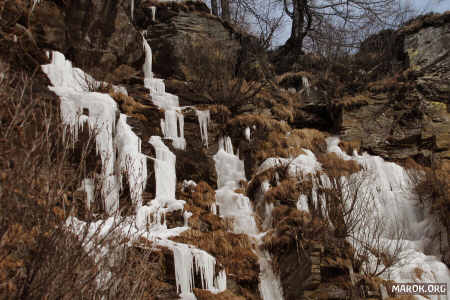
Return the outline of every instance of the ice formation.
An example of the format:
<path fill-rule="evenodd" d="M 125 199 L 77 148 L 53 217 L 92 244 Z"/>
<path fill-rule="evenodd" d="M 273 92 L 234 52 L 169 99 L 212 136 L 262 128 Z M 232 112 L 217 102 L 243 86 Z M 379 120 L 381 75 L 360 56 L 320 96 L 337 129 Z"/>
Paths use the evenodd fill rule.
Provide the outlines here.
<path fill-rule="evenodd" d="M 382 239 L 388 245 L 397 243 L 395 232 L 399 230 L 403 231 L 405 235 L 404 240 L 397 241 L 405 248 L 400 254 L 401 261 L 388 269 L 384 276 L 388 279 L 398 282 L 425 282 L 446 283 L 450 285 L 450 273 L 447 267 L 435 256 L 425 255 L 423 251 L 433 251 L 424 249 L 426 245 L 430 245 L 431 238 L 435 233 L 436 224 L 432 217 L 427 215 L 427 210 L 419 207 L 412 191 L 412 185 L 405 170 L 397 164 L 385 161 L 380 157 L 366 154 L 358 155 L 356 152 L 351 156 L 343 152 L 338 145 L 340 139 L 332 137 L 327 139 L 328 152 L 333 152 L 345 160 L 353 160 L 359 163 L 364 169 L 347 177 L 342 177 L 334 180 L 341 180 L 344 195 L 353 192 L 347 183 L 353 180 L 359 183 L 367 193 L 359 193 L 361 200 L 356 204 L 372 208 L 367 212 L 371 215 L 356 231 L 356 239 L 348 238 L 355 248 L 359 247 L 357 240 L 362 240 L 364 235 L 374 228 L 373 221 L 382 220 L 386 227 L 385 233 Z M 321 170 L 321 166 L 311 151 L 303 149 L 306 153 L 300 155 L 294 159 L 276 158 L 269 158 L 260 165 L 258 173 L 276 166 L 288 166 L 289 175 L 301 179 L 303 175 L 314 173 Z M 322 174 L 319 181 L 314 180 L 311 195 L 311 203 L 315 209 L 321 209 L 323 214 L 326 218 L 325 203 L 326 199 L 318 190 L 319 185 L 323 187 L 330 187 L 332 183 L 326 175 Z M 307 195 L 300 195 L 297 204 L 299 210 L 310 211 Z M 424 271 L 420 279 L 415 276 L 414 268 L 418 268 Z M 367 268 L 374 268 L 374 256 L 369 261 Z M 433 299 L 447 299 L 444 297 L 432 296 Z M 365 195 L 370 195 L 370 197 L 361 198 Z"/>
<path fill-rule="evenodd" d="M 173 146 L 177 149 L 185 149 L 186 145 L 184 137 L 184 118 L 181 110 L 179 107 L 179 100 L 177 96 L 166 92 L 164 83 L 162 79 L 154 78 L 152 70 L 152 51 L 145 38 L 143 36 L 143 45 L 145 53 L 145 60 L 143 68 L 145 78 L 144 79 L 144 84 L 146 88 L 150 90 L 153 104 L 165 110 L 165 119 L 161 121 L 161 130 L 163 131 L 164 137 L 173 141 Z"/>
<path fill-rule="evenodd" d="M 59 96 L 61 101 L 61 116 L 63 124 L 68 128 L 73 142 L 77 141 L 79 128 L 87 124 L 91 134 L 95 133 L 96 149 L 102 161 L 102 175 L 103 179 L 101 192 L 106 212 L 111 215 L 118 210 L 119 193 L 121 182 L 121 172 L 127 172 L 133 202 L 139 205 L 143 188 L 146 181 L 146 158 L 140 152 L 140 140 L 126 123 L 126 115 L 120 115 L 117 121 L 118 110 L 116 102 L 107 94 L 89 91 L 89 85 L 97 86 L 101 84 L 78 68 L 73 68 L 71 62 L 65 59 L 64 55 L 56 51 L 51 54 L 51 63 L 41 66 L 53 85 L 48 88 Z M 119 87 L 115 87 L 116 90 L 126 94 L 126 89 Z M 117 155 L 120 170 L 115 169 Z M 86 109 L 89 115 L 83 114 Z"/>
<path fill-rule="evenodd" d="M 219 140 L 219 150 L 214 156 L 215 165 L 217 174 L 217 184 L 219 189 L 216 192 L 216 202 L 219 208 L 220 216 L 233 219 L 233 231 L 236 233 L 243 233 L 254 239 L 258 245 L 262 242 L 262 237 L 256 225 L 253 208 L 248 197 L 234 191 L 240 187 L 240 181 L 246 181 L 243 161 L 233 154 L 233 148 L 231 140 L 228 136 Z M 266 251 L 262 251 L 257 247 L 255 254 L 257 255 L 261 270 L 259 277 L 260 281 L 259 287 L 263 300 L 278 300 L 283 299 L 281 285 L 279 279 L 274 273 L 271 266 L 270 256 Z"/>
<path fill-rule="evenodd" d="M 302 194 L 301 193 L 297 202 L 297 209 L 300 210 L 304 211 L 309 212 L 309 208 L 307 200 L 307 196 Z"/>
<path fill-rule="evenodd" d="M 172 140 L 172 145 L 177 149 L 185 149 L 186 145 L 184 134 L 184 117 L 180 109 L 176 109 L 165 110 L 165 120 L 161 120 L 161 125 L 163 134 L 165 138 Z"/>
<path fill-rule="evenodd" d="M 150 9 L 152 13 L 152 21 L 155 22 L 156 20 L 156 6 L 150 6 Z"/>
<path fill-rule="evenodd" d="M 130 10 L 131 20 L 135 19 L 134 18 L 134 4 L 135 6 L 134 0 L 131 0 L 130 8 L 131 12 Z"/>
<path fill-rule="evenodd" d="M 188 190 L 189 189 L 194 189 L 197 185 L 195 181 L 191 180 L 184 180 L 182 184 L 182 191 L 184 192 Z"/>
<path fill-rule="evenodd" d="M 115 140 L 115 144 L 117 148 L 118 156 L 118 165 L 120 170 L 119 175 L 119 183 L 122 183 L 121 174 L 126 171 L 130 189 L 131 199 L 133 204 L 139 208 L 142 204 L 142 196 L 147 180 L 147 157 L 141 153 L 141 139 L 135 135 L 131 128 L 126 122 L 126 115 L 121 113 L 117 124 Z"/>
<path fill-rule="evenodd" d="M 172 250 L 174 254 L 175 275 L 176 279 L 177 290 L 180 294 L 181 299 L 186 300 L 196 299 L 193 293 L 194 283 L 194 275 L 196 272 L 200 274 L 200 281 L 201 287 L 214 293 L 218 293 L 224 291 L 226 288 L 226 276 L 224 271 L 219 272 L 218 276 L 214 278 L 215 272 L 216 259 L 204 251 L 187 244 L 176 243 L 168 240 L 162 240 L 157 243 Z"/>
<path fill-rule="evenodd" d="M 108 243 L 99 244 L 97 241 L 114 238 L 115 239 L 127 238 L 129 246 L 143 238 L 150 240 L 156 245 L 166 247 L 172 250 L 174 254 L 175 273 L 177 289 L 180 294 L 181 299 L 187 300 L 196 299 L 193 293 L 194 281 L 194 274 L 198 273 L 200 276 L 199 286 L 214 293 L 218 293 L 226 290 L 226 275 L 224 269 L 215 276 L 216 259 L 206 252 L 190 245 L 174 242 L 167 239 L 180 234 L 189 227 L 178 227 L 171 229 L 146 231 L 137 229 L 133 224 L 132 219 L 123 219 L 120 217 L 116 216 L 106 219 L 91 223 L 87 223 L 74 217 L 69 217 L 66 222 L 67 227 L 82 238 L 83 245 L 94 258 L 99 262 L 114 256 L 114 249 L 108 246 Z M 106 277 L 102 280 L 106 283 L 108 279 L 107 274 L 101 274 L 101 278 Z M 98 282 L 99 287 L 106 284 Z"/>
<path fill-rule="evenodd" d="M 373 217 L 381 216 L 387 226 L 384 241 L 389 242 L 396 237 L 391 235 L 399 225 L 404 233 L 403 250 L 400 254 L 401 261 L 389 269 L 386 276 L 396 282 L 425 282 L 446 283 L 450 286 L 450 271 L 437 257 L 424 254 L 425 250 L 438 253 L 432 249 L 425 249 L 426 244 L 432 244 L 432 237 L 438 225 L 433 217 L 427 213 L 427 209 L 419 207 L 412 191 L 412 185 L 406 172 L 402 167 L 394 163 L 384 161 L 381 157 L 365 154 L 359 155 L 355 152 L 353 156 L 346 155 L 338 146 L 339 138 L 327 138 L 328 152 L 333 152 L 346 160 L 354 160 L 371 172 L 370 180 L 364 182 L 365 186 L 374 197 L 375 203 L 372 213 Z M 424 271 L 420 279 L 415 276 L 414 268 L 419 268 Z M 433 299 L 446 299 L 446 296 L 432 296 Z"/>
<path fill-rule="evenodd" d="M 152 136 L 149 141 L 155 149 L 156 155 L 154 162 L 156 185 L 156 192 L 155 199 L 151 201 L 150 206 L 143 206 L 137 210 L 137 219 L 136 224 L 138 228 L 142 229 L 148 226 L 158 228 L 167 229 L 165 222 L 165 213 L 183 209 L 185 201 L 175 199 L 176 179 L 176 174 L 175 169 L 176 157 L 162 141 L 159 136 Z"/>
<path fill-rule="evenodd" d="M 210 121 L 210 111 L 208 110 L 203 111 L 197 110 L 195 110 L 196 114 L 197 115 L 200 128 L 200 132 L 202 141 L 207 148 L 208 146 L 208 125 Z"/>
<path fill-rule="evenodd" d="M 289 159 L 285 158 L 269 158 L 264 161 L 258 168 L 257 173 L 258 174 L 267 170 L 271 168 L 276 167 L 288 166 L 288 172 L 289 176 L 296 177 L 316 172 L 321 170 L 321 164 L 317 160 L 313 152 L 307 149 L 302 149 L 305 154 L 301 154 L 294 158 Z"/>
<path fill-rule="evenodd" d="M 94 195 L 95 187 L 93 179 L 89 178 L 84 178 L 81 185 L 81 187 L 77 190 L 86 192 L 86 206 L 89 211 L 91 206 L 91 205 L 94 201 Z"/>
<path fill-rule="evenodd" d="M 310 93 L 310 83 L 307 77 L 303 76 L 302 77 L 302 83 L 307 95 L 311 94 Z"/>
<path fill-rule="evenodd" d="M 89 92 L 86 88 L 87 81 L 94 82 L 93 78 L 83 72 L 81 69 L 73 68 L 71 62 L 65 59 L 64 55 L 55 51 L 51 57 L 51 63 L 41 66 L 53 85 L 48 87 L 59 96 L 61 101 L 61 115 L 63 124 L 69 128 L 73 143 L 78 139 L 78 130 L 84 123 L 88 124 L 91 133 L 95 132 L 96 146 L 97 152 L 100 156 L 102 163 L 102 175 L 103 179 L 102 190 L 102 197 L 105 203 L 105 210 L 110 214 L 116 212 L 118 207 L 118 190 L 117 186 L 118 182 L 114 171 L 115 158 L 115 154 L 113 142 L 113 133 L 115 126 L 117 108 L 117 104 L 109 95 L 95 92 Z M 84 109 L 88 110 L 88 116 L 82 117 Z"/>
<path fill-rule="evenodd" d="M 249 127 L 246 127 L 244 131 L 244 134 L 247 141 L 250 141 L 251 139 L 251 131 Z"/>
<path fill-rule="evenodd" d="M 150 232 L 164 232 L 168 230 L 164 221 L 166 213 L 177 210 L 182 210 L 185 202 L 186 201 L 175 199 L 176 177 L 175 166 L 176 160 L 175 156 L 162 141 L 160 137 L 156 136 L 151 136 L 150 142 L 155 149 L 156 154 L 155 165 L 156 191 L 155 199 L 151 201 L 150 206 L 143 206 L 137 211 L 136 223 L 138 230 L 145 230 L 146 227 L 150 227 Z M 221 272 L 214 280 L 214 273 L 216 261 L 211 255 L 204 251 L 191 246 L 159 238 L 157 239 L 153 238 L 152 240 L 159 245 L 167 247 L 173 251 L 174 255 L 175 270 L 177 289 L 180 294 L 181 299 L 196 299 L 193 293 L 195 271 L 200 274 L 202 288 L 214 292 L 222 292 L 226 286 L 226 276 Z M 188 220 L 192 213 L 188 212 L 184 212 L 184 228 L 188 228 Z M 188 181 L 187 185 L 191 186 L 193 184 Z"/>
<path fill-rule="evenodd" d="M 183 210 L 185 201 L 175 199 L 176 178 L 175 167 L 176 157 L 162 141 L 161 137 L 153 136 L 149 141 L 155 149 L 156 155 L 154 161 L 156 184 L 156 194 L 149 206 L 142 206 L 142 195 L 147 179 L 147 157 L 141 153 L 141 141 L 134 133 L 126 121 L 126 115 L 119 113 L 116 102 L 107 94 L 88 91 L 91 87 L 95 87 L 101 84 L 80 69 L 76 68 L 59 52 L 53 52 L 51 56 L 51 64 L 41 66 L 53 85 L 48 87 L 61 98 L 61 119 L 68 129 L 73 143 L 77 140 L 79 128 L 87 124 L 91 134 L 95 133 L 96 149 L 101 159 L 103 168 L 101 190 L 106 212 L 112 214 L 118 211 L 119 192 L 122 187 L 122 177 L 125 173 L 129 183 L 131 200 L 136 206 L 136 216 L 124 218 L 117 215 L 92 223 L 83 222 L 74 217 L 69 217 L 66 222 L 67 226 L 81 237 L 88 236 L 84 240 L 84 245 L 94 256 L 97 262 L 103 258 L 110 260 L 114 257 L 109 245 L 98 247 L 93 238 L 103 239 L 114 232 L 114 237 L 122 236 L 128 238 L 130 244 L 144 237 L 157 245 L 169 247 L 174 253 L 175 268 L 177 287 L 182 299 L 196 299 L 193 293 L 195 273 L 200 275 L 200 286 L 214 293 L 226 290 L 226 275 L 224 270 L 214 276 L 216 260 L 206 252 L 189 245 L 168 241 L 169 237 L 178 235 L 188 229 L 188 221 L 192 213 L 188 212 L 183 213 L 185 223 L 183 227 L 168 229 L 165 223 L 165 213 L 176 210 Z M 151 50 L 144 38 L 144 47 L 146 51 L 146 57 L 144 65 L 145 85 L 151 92 L 154 103 L 165 110 L 166 118 L 162 121 L 165 137 L 173 140 L 174 147 L 185 148 L 183 135 L 184 119 L 178 104 L 178 97 L 165 92 L 163 80 L 154 78 L 151 69 Z M 79 190 L 86 191 L 88 210 L 93 202 L 95 186 L 92 179 L 85 178 Z M 99 287 L 105 286 L 111 276 L 110 272 L 106 271 L 96 280 Z M 126 89 L 114 86 L 115 90 L 126 94 Z M 195 182 L 189 182 L 189 186 L 195 186 Z"/>

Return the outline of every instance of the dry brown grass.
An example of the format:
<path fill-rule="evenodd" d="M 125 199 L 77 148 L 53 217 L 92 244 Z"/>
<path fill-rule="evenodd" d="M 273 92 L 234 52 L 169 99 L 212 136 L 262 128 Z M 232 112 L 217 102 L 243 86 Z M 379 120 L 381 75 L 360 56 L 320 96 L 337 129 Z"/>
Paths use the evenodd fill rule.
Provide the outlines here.
<path fill-rule="evenodd" d="M 282 205 L 275 207 L 272 213 L 273 221 L 273 227 L 275 230 L 270 232 L 264 236 L 264 247 L 270 251 L 274 256 L 275 261 L 279 255 L 286 251 L 295 243 L 297 235 L 300 231 L 304 232 L 304 231 L 312 221 L 312 220 L 309 214 L 288 206 Z"/>
<path fill-rule="evenodd" d="M 354 141 L 340 141 L 339 146 L 342 150 L 343 151 L 349 155 L 353 155 L 353 152 L 356 150 L 357 153 L 359 153 L 361 145 L 361 141 L 356 140 Z"/>
<path fill-rule="evenodd" d="M 111 89 L 108 91 L 110 96 L 118 103 L 121 110 L 124 113 L 131 116 L 136 115 L 141 116 L 146 120 L 144 116 L 141 113 L 143 110 L 152 108 L 150 106 L 144 105 L 138 102 L 132 97 L 119 92 L 116 92 Z"/>
<path fill-rule="evenodd" d="M 198 183 L 194 189 L 192 194 L 192 198 L 194 205 L 198 206 L 206 210 L 210 210 L 211 204 L 215 203 L 215 192 L 206 182 L 202 181 Z"/>
<path fill-rule="evenodd" d="M 297 202 L 300 192 L 298 185 L 298 180 L 291 178 L 289 178 L 282 181 L 276 186 L 267 191 L 264 196 L 264 200 L 269 203 L 289 205 L 290 206 L 295 206 Z"/>
<path fill-rule="evenodd" d="M 423 270 L 417 267 L 413 269 L 413 271 L 416 278 L 420 280 L 422 279 L 422 276 L 424 272 Z"/>
<path fill-rule="evenodd" d="M 235 295 L 229 290 L 227 290 L 223 292 L 218 294 L 214 294 L 208 291 L 199 289 L 194 289 L 194 292 L 198 300 L 246 300 L 244 297 Z"/>
<path fill-rule="evenodd" d="M 359 107 L 365 105 L 366 105 L 370 102 L 370 98 L 366 95 L 362 94 L 359 94 L 355 96 L 345 96 L 342 98 L 338 99 L 335 103 L 336 106 L 346 108 L 352 108 Z"/>
<path fill-rule="evenodd" d="M 355 161 L 351 160 L 344 160 L 337 155 L 337 154 L 333 152 L 321 154 L 317 154 L 317 159 L 322 165 L 323 171 L 330 176 L 336 178 L 342 176 L 348 176 L 361 170 L 361 166 Z"/>
<path fill-rule="evenodd" d="M 241 130 L 242 128 L 255 126 L 258 130 L 266 132 L 276 131 L 278 132 L 285 133 L 289 131 L 290 129 L 289 125 L 285 122 L 276 120 L 265 115 L 255 114 L 241 114 L 234 118 L 228 122 L 227 127 L 232 130 L 234 129 Z"/>
<path fill-rule="evenodd" d="M 150 0 L 145 1 L 145 6 L 155 6 L 160 9 L 168 8 L 173 11 L 177 12 L 178 11 L 190 11 L 207 12 L 209 15 L 209 10 L 207 6 L 201 1 L 194 1 L 190 0 L 184 1 L 171 2 L 170 0 L 169 2 Z"/>
<path fill-rule="evenodd" d="M 272 107 L 271 111 L 273 115 L 282 120 L 286 120 L 290 122 L 293 122 L 294 118 L 294 111 L 292 106 L 285 105 L 283 104 L 277 103 Z"/>
<path fill-rule="evenodd" d="M 300 148 L 304 148 L 313 151 L 314 153 L 318 153 L 325 152 L 327 148 L 326 142 L 325 140 L 328 134 L 315 129 L 310 129 L 307 128 L 303 129 L 294 129 L 291 133 L 289 137 L 288 136 L 290 146 Z"/>
<path fill-rule="evenodd" d="M 447 11 L 441 14 L 437 13 L 432 13 L 418 17 L 410 21 L 403 27 L 399 30 L 399 34 L 412 34 L 416 32 L 425 27 L 432 26 L 438 26 L 450 21 L 450 11 Z"/>
<path fill-rule="evenodd" d="M 276 178 L 275 176 L 277 172 L 277 168 L 270 168 L 253 177 L 249 183 L 246 189 L 246 195 L 251 199 L 255 199 L 256 194 L 260 191 L 260 188 L 263 182 L 267 180 L 269 183 L 274 182 L 276 182 Z"/>
<path fill-rule="evenodd" d="M 280 75 L 276 77 L 275 81 L 280 85 L 291 85 L 295 83 L 300 83 L 302 82 L 302 78 L 305 77 L 309 79 L 311 81 L 313 77 L 311 73 L 301 71 L 303 72 L 287 72 Z"/>
<path fill-rule="evenodd" d="M 327 147 L 325 139 L 327 134 L 314 129 L 295 129 L 288 135 L 281 131 L 272 131 L 267 136 L 257 147 L 258 147 L 255 157 L 257 161 L 261 162 L 270 157 L 294 158 L 299 155 L 304 153 L 303 149 L 307 149 L 312 151 L 315 153 L 322 153 L 326 152 Z"/>
<path fill-rule="evenodd" d="M 387 77 L 380 80 L 368 83 L 367 86 L 369 91 L 378 94 L 380 93 L 394 91 L 399 88 L 405 85 L 404 84 L 404 83 L 399 81 L 399 77 L 397 76 L 390 76 L 392 77 Z"/>

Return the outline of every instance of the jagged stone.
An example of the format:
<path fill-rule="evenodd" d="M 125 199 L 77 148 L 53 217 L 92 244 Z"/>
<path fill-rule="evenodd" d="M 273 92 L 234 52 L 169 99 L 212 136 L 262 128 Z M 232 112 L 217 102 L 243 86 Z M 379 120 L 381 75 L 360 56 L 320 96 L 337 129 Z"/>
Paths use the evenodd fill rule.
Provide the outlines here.
<path fill-rule="evenodd" d="M 132 24 L 121 3 L 126 1 L 113 2 L 105 0 L 75 0 L 57 4 L 57 2 L 43 1 L 36 6 L 31 19 L 31 27 L 39 46 L 63 52 L 76 65 L 82 67 L 86 71 L 93 71 L 100 61 L 107 62 L 102 64 L 101 69 L 96 72 L 98 76 L 111 72 L 121 64 L 125 64 L 136 67 L 140 70 L 144 54 L 141 35 Z"/>

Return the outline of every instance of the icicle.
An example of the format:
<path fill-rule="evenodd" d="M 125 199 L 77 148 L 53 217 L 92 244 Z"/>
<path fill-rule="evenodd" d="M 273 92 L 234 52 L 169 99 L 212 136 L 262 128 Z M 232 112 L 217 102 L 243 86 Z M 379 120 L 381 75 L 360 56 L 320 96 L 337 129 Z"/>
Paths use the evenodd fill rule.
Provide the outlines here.
<path fill-rule="evenodd" d="M 251 139 L 251 132 L 249 127 L 246 127 L 244 133 L 245 136 L 248 141 L 252 140 Z"/>
<path fill-rule="evenodd" d="M 309 212 L 309 209 L 307 201 L 307 196 L 302 194 L 301 194 L 298 199 L 297 204 L 297 209 L 302 211 Z"/>
<path fill-rule="evenodd" d="M 199 273 L 200 277 L 200 284 L 202 288 L 215 293 L 223 291 L 226 286 L 226 276 L 225 271 L 219 272 L 218 276 L 214 278 L 216 259 L 206 252 L 189 245 L 177 243 L 167 240 L 157 241 L 159 245 L 164 246 L 172 250 L 174 255 L 174 259 L 175 275 L 177 290 L 180 294 L 181 299 L 196 299 L 193 293 L 194 283 L 194 277 L 195 273 Z"/>
<path fill-rule="evenodd" d="M 220 216 L 230 218 L 233 222 L 233 232 L 238 233 L 243 233 L 256 238 L 259 244 L 261 241 L 261 236 L 253 216 L 254 212 L 251 204 L 249 198 L 239 193 L 233 191 L 240 186 L 240 181 L 245 179 L 244 163 L 238 157 L 233 154 L 231 139 L 228 137 L 219 139 L 219 150 L 213 157 L 215 164 L 217 176 L 217 184 L 219 188 L 216 192 L 216 201 L 220 208 Z M 270 262 L 270 255 L 266 252 L 261 251 L 257 246 L 255 251 L 259 262 L 261 271 L 260 276 L 260 283 L 259 287 L 263 300 L 282 300 L 283 298 L 281 286 L 279 278 L 273 272 Z M 267 214 L 271 214 L 271 205 L 266 206 Z"/>
<path fill-rule="evenodd" d="M 95 188 L 94 184 L 93 179 L 88 178 L 84 178 L 81 185 L 81 187 L 77 190 L 86 192 L 86 206 L 89 211 L 90 211 L 91 203 L 95 202 L 94 201 L 94 192 Z"/>
<path fill-rule="evenodd" d="M 127 172 L 131 198 L 133 204 L 139 207 L 142 205 L 142 194 L 144 190 L 147 179 L 147 169 L 146 156 L 140 152 L 141 140 L 132 131 L 130 126 L 126 122 L 126 115 L 121 114 L 117 126 L 117 133 L 115 139 L 115 143 L 118 150 L 118 164 L 120 169 L 120 173 Z M 121 175 L 119 175 L 119 182 L 122 183 Z"/>
<path fill-rule="evenodd" d="M 210 121 L 210 111 L 208 110 L 202 111 L 196 110 L 196 115 L 197 115 L 200 128 L 200 132 L 202 141 L 206 146 L 208 149 L 208 125 Z"/>
<path fill-rule="evenodd" d="M 310 92 L 310 83 L 307 77 L 303 76 L 302 77 L 302 83 L 307 95 L 309 96 Z"/>
<path fill-rule="evenodd" d="M 215 215 L 217 215 L 217 207 L 216 203 L 212 203 L 210 209 L 211 213 Z"/>
<path fill-rule="evenodd" d="M 193 189 L 198 185 L 194 182 L 196 181 L 190 180 L 183 180 L 182 187 L 182 191 L 185 192 L 189 189 Z"/>
<path fill-rule="evenodd" d="M 184 117 L 182 113 L 174 109 L 170 109 L 165 111 L 165 119 L 163 122 L 161 119 L 161 125 L 164 137 L 173 141 L 173 145 L 176 149 L 180 149 L 184 150 L 186 145 L 184 137 Z"/>
<path fill-rule="evenodd" d="M 188 222 L 189 218 L 193 215 L 191 214 L 193 213 L 185 211 L 183 214 L 184 222 L 184 226 L 187 227 L 188 227 Z"/>
<path fill-rule="evenodd" d="M 154 78 L 153 77 L 152 68 L 152 51 L 148 43 L 144 37 L 142 37 L 143 39 L 143 44 L 145 55 L 145 59 L 143 67 L 144 76 L 145 80 Z M 145 81 L 144 83 L 146 88 L 149 88 L 146 83 Z"/>
<path fill-rule="evenodd" d="M 135 19 L 134 18 L 134 0 L 131 0 L 131 20 Z"/>
<path fill-rule="evenodd" d="M 90 83 L 95 84 L 100 84 L 91 77 L 80 69 L 72 67 L 72 63 L 68 60 L 60 52 L 53 52 L 51 58 L 51 64 L 41 66 L 43 70 L 46 73 L 52 84 L 49 88 L 59 96 L 61 100 L 61 116 L 63 124 L 68 127 L 72 138 L 72 142 L 76 141 L 79 127 L 87 122 L 90 133 L 96 132 L 96 151 L 100 156 L 102 163 L 102 174 L 103 180 L 101 192 L 107 214 L 116 213 L 118 206 L 118 180 L 114 174 L 115 154 L 112 135 L 115 127 L 117 104 L 108 94 L 89 92 L 86 88 L 86 84 Z M 82 116 L 85 109 L 89 112 L 89 116 Z"/>
<path fill-rule="evenodd" d="M 219 140 L 219 150 L 222 150 L 229 154 L 233 155 L 234 154 L 233 149 L 233 147 L 231 139 L 229 136 L 224 137 L 226 138 L 220 137 Z"/>
<path fill-rule="evenodd" d="M 221 270 L 223 271 L 220 271 L 214 282 L 215 292 L 216 293 L 220 293 L 226 290 L 227 287 L 226 280 L 227 279 L 225 270 Z"/>
<path fill-rule="evenodd" d="M 156 6 L 151 6 L 150 8 L 152 15 L 152 22 L 155 22 L 156 20 Z"/>
<path fill-rule="evenodd" d="M 175 199 L 176 177 L 175 169 L 176 157 L 167 147 L 161 140 L 161 138 L 153 135 L 150 139 L 150 142 L 155 149 L 156 153 L 155 167 L 156 189 L 156 196 L 155 198 L 166 201 Z"/>

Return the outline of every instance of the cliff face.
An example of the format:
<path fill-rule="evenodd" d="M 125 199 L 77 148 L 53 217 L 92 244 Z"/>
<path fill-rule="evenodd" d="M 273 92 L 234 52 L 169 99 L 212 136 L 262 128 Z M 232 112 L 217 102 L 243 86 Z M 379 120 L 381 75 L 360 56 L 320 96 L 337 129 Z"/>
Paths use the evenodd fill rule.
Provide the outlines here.
<path fill-rule="evenodd" d="M 344 141 L 340 146 L 349 152 L 360 149 L 390 159 L 414 158 L 427 164 L 433 157 L 450 159 L 450 126 L 448 102 L 450 93 L 449 14 L 418 21 L 395 33 L 395 40 L 401 42 L 390 65 L 394 65 L 398 74 L 372 77 L 370 73 L 335 75 L 349 70 L 342 66 L 333 66 L 330 77 L 314 71 L 315 58 L 305 56 L 291 71 L 274 78 L 271 67 L 256 65 L 253 79 L 259 77 L 261 70 L 267 71 L 268 85 L 257 86 L 255 94 L 248 98 L 241 96 L 251 84 L 251 80 L 227 83 L 241 93 L 221 95 L 226 101 L 217 104 L 206 92 L 195 89 L 189 82 L 196 79 L 196 69 L 186 57 L 185 48 L 217 45 L 233 53 L 230 63 L 237 71 L 241 65 L 252 66 L 252 57 L 260 54 L 252 38 L 211 15 L 203 2 L 177 2 L 89 0 L 42 1 L 31 11 L 30 3 L 12 0 L 0 3 L 1 45 L 0 60 L 18 69 L 36 73 L 34 93 L 51 99 L 52 104 L 57 106 L 58 98 L 46 88 L 50 83 L 39 67 L 49 62 L 45 50 L 59 50 L 78 67 L 91 73 L 98 79 L 125 86 L 128 92 L 127 97 L 108 88 L 104 90 L 114 98 L 121 113 L 128 114 L 127 122 L 142 141 L 142 153 L 150 157 L 155 157 L 155 150 L 147 141 L 153 136 L 163 136 L 160 121 L 167 113 L 152 103 L 153 98 L 143 86 L 145 53 L 142 43 L 145 37 L 152 49 L 154 74 L 165 79 L 167 90 L 178 95 L 183 109 L 186 150 L 175 149 L 170 142 L 165 143 L 176 156 L 177 198 L 186 200 L 185 210 L 192 213 L 188 223 L 191 230 L 173 239 L 177 242 L 191 244 L 212 254 L 227 273 L 227 292 L 217 295 L 195 288 L 197 299 L 260 299 L 260 264 L 255 253 L 257 247 L 265 248 L 272 257 L 272 264 L 280 278 L 285 299 L 345 299 L 351 295 L 370 297 L 380 297 L 377 285 L 366 287 L 366 277 L 353 273 L 351 245 L 335 237 L 335 233 L 318 216 L 299 211 L 297 201 L 301 189 L 308 189 L 285 174 L 289 168 L 281 167 L 258 173 L 259 166 L 269 157 L 292 158 L 311 149 L 324 167 L 337 167 L 344 175 L 360 169 L 349 163 L 343 163 L 328 152 L 325 138 L 332 134 L 339 134 Z M 235 197 L 245 193 L 257 209 L 257 226 L 261 229 L 266 221 L 272 225 L 261 245 L 254 245 L 246 235 L 231 233 L 229 220 L 220 218 L 209 209 L 215 200 L 218 176 L 213 155 L 219 151 L 219 139 L 230 135 L 232 144 L 239 147 L 239 157 L 243 160 L 246 177 L 235 190 Z M 177 295 L 173 253 L 164 247 L 158 247 L 147 261 L 154 284 L 151 299 L 174 299 Z M 148 161 L 149 179 L 144 191 L 144 203 L 155 197 L 154 162 Z M 209 143 L 207 148 L 201 135 L 197 110 L 209 110 L 211 119 L 206 130 Z M 181 211 L 166 215 L 168 228 L 183 227 L 184 219 Z M 260 195 L 260 188 L 265 181 L 272 187 L 268 195 Z M 68 201 L 76 202 L 80 191 L 69 191 Z M 183 187 L 183 180 L 193 180 L 199 184 L 193 188 Z M 126 195 L 121 195 L 122 206 L 130 205 Z M 82 218 L 83 213 L 81 208 L 72 213 Z M 359 75 L 364 77 L 363 83 L 352 80 Z M 266 216 L 268 204 L 276 207 Z M 365 285 L 365 293 L 355 289 Z M 96 206 L 95 213 L 102 214 L 102 210 Z M 89 140 L 86 133 L 80 140 Z M 75 154 L 72 163 L 78 159 Z"/>
<path fill-rule="evenodd" d="M 409 157 L 415 157 L 427 160 L 435 153 L 440 158 L 449 159 L 449 116 L 448 112 L 450 75 L 449 70 L 450 58 L 448 50 L 450 43 L 450 37 L 448 32 L 450 13 L 442 15 L 425 17 L 414 21 L 391 36 L 401 47 L 401 58 L 400 65 L 404 66 L 397 70 L 397 76 L 387 76 L 377 81 L 368 83 L 367 88 L 364 92 L 343 99 L 338 124 L 341 136 L 345 139 L 360 141 L 363 148 L 382 156 L 397 159 L 403 159 Z M 387 43 L 385 39 L 380 42 Z"/>

